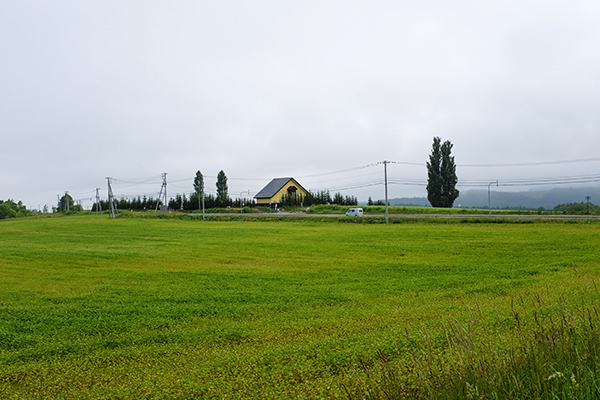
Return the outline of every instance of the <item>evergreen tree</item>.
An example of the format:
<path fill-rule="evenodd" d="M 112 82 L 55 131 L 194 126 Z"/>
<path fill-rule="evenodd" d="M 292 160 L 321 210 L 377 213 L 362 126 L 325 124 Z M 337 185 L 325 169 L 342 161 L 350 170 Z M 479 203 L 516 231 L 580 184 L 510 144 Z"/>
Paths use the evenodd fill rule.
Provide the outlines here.
<path fill-rule="evenodd" d="M 168 208 L 171 210 L 178 210 L 180 209 L 181 201 L 181 195 L 179 194 L 175 194 L 177 195 L 173 198 L 169 198 L 168 203 Z"/>
<path fill-rule="evenodd" d="M 438 136 L 433 138 L 432 152 L 427 163 L 428 177 L 427 192 L 429 201 L 433 207 L 440 207 L 451 208 L 455 199 L 459 196 L 459 192 L 455 187 L 458 181 L 456 174 L 456 167 L 453 156 L 451 156 L 452 143 L 446 140 L 443 144 Z"/>
<path fill-rule="evenodd" d="M 118 207 L 121 209 L 130 209 L 130 203 L 127 198 L 123 197 L 121 197 L 119 201 L 118 199 Z"/>
<path fill-rule="evenodd" d="M 369 206 L 373 206 L 373 201 L 371 197 L 369 197 L 368 200 L 367 205 Z"/>
<path fill-rule="evenodd" d="M 64 193 L 66 194 L 60 198 L 58 203 L 57 206 L 57 210 L 60 212 L 66 212 L 67 210 L 71 210 L 74 204 L 74 200 L 68 193 Z"/>
<path fill-rule="evenodd" d="M 337 192 L 334 196 L 333 199 L 333 203 L 339 205 L 345 205 L 344 198 L 341 193 Z"/>
<path fill-rule="evenodd" d="M 217 192 L 217 202 L 219 206 L 224 207 L 228 206 L 229 198 L 228 193 L 227 178 L 223 170 L 218 173 L 217 178 L 216 186 Z"/>
<path fill-rule="evenodd" d="M 346 196 L 343 204 L 349 206 L 358 205 L 358 201 L 356 197 L 352 196 Z"/>
<path fill-rule="evenodd" d="M 187 202 L 184 202 L 184 209 L 189 211 L 197 209 L 200 202 L 198 194 L 194 192 L 190 194 L 189 199 L 188 197 Z"/>
<path fill-rule="evenodd" d="M 208 209 L 217 207 L 217 202 L 215 196 L 210 194 L 206 194 L 208 195 L 205 195 L 205 208 L 207 208 Z"/>
<path fill-rule="evenodd" d="M 323 204 L 330 204 L 332 203 L 332 199 L 330 195 L 329 190 L 327 190 L 322 192 L 323 194 Z"/>

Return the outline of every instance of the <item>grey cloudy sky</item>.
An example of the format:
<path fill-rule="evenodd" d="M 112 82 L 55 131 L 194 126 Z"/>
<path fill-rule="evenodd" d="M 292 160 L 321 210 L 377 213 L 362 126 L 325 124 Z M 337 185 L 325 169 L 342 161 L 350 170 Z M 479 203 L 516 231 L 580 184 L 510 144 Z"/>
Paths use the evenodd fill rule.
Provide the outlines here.
<path fill-rule="evenodd" d="M 235 1 L 0 1 L 0 199 L 22 200 L 29 208 L 56 204 L 56 195 L 68 191 L 88 208 L 97 187 L 106 198 L 106 177 L 115 177 L 115 195 L 158 195 L 161 173 L 168 172 L 168 194 L 191 192 L 194 173 L 200 169 L 206 176 L 207 191 L 214 191 L 214 178 L 221 169 L 227 174 L 232 198 L 249 189 L 252 196 L 274 177 L 295 176 L 308 190 L 330 189 L 365 200 L 369 196 L 383 199 L 383 166 L 360 168 L 386 159 L 401 163 L 388 165 L 390 197 L 425 196 L 426 162 L 434 135 L 453 142 L 460 183 L 554 178 L 592 175 L 591 181 L 600 177 L 600 2 L 596 1 Z M 564 164 L 553 161 L 595 159 Z M 510 164 L 549 163 L 540 165 L 505 166 Z"/>

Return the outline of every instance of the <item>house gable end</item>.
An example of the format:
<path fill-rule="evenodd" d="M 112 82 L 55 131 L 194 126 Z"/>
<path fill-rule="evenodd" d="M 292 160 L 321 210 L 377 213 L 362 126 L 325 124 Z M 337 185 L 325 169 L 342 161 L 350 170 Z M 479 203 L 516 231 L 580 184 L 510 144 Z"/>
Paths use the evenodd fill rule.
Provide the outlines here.
<path fill-rule="evenodd" d="M 284 192 L 292 186 L 295 190 L 292 192 L 299 192 L 303 195 L 308 194 L 308 191 L 294 179 L 290 177 L 285 178 L 275 178 L 260 191 L 254 196 L 258 203 L 275 203 L 280 200 L 283 194 L 279 192 Z"/>

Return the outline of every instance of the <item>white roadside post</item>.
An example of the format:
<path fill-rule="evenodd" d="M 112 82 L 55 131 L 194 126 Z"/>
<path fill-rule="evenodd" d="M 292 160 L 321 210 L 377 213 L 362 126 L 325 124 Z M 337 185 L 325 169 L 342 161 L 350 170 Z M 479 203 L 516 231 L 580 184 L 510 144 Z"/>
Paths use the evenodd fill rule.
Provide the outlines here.
<path fill-rule="evenodd" d="M 490 182 L 488 185 L 488 208 L 490 218 L 491 216 L 491 201 L 490 190 L 490 186 L 495 183 L 497 187 L 498 185 L 498 180 L 495 182 Z"/>
<path fill-rule="evenodd" d="M 243 212 L 243 200 L 242 195 L 246 193 L 246 191 L 240 193 L 240 201 L 241 215 Z M 250 190 L 247 191 L 248 195 L 250 194 Z"/>

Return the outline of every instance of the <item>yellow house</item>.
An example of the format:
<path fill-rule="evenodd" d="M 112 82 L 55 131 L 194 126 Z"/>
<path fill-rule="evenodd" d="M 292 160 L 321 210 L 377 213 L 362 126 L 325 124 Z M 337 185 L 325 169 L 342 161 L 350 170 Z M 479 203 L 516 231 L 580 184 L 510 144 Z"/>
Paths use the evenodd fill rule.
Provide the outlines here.
<path fill-rule="evenodd" d="M 308 191 L 301 186 L 294 178 L 288 177 L 286 178 L 275 178 L 253 197 L 256 199 L 257 204 L 279 203 L 281 201 L 283 194 L 290 196 L 302 195 L 304 197 L 307 195 Z"/>

